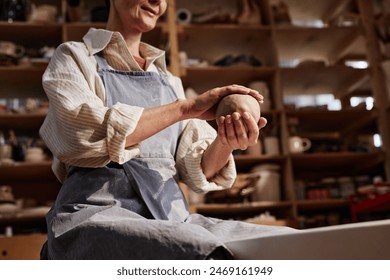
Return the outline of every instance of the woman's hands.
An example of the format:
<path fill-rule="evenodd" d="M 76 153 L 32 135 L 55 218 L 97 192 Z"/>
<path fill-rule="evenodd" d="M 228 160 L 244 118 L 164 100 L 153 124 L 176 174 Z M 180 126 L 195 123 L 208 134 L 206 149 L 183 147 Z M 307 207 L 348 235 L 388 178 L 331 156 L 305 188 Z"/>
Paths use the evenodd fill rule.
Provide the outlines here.
<path fill-rule="evenodd" d="M 221 99 L 226 96 L 230 94 L 248 94 L 252 96 L 261 104 L 263 103 L 263 96 L 256 91 L 246 87 L 238 85 L 231 85 L 229 86 L 219 87 L 210 90 L 202 94 L 195 98 L 189 100 L 189 105 L 186 112 L 189 118 L 197 118 L 205 120 L 211 120 L 215 118 L 216 107 Z"/>
<path fill-rule="evenodd" d="M 259 134 L 259 130 L 265 126 L 268 121 L 264 118 L 262 116 L 257 124 L 251 113 L 245 112 L 241 115 L 237 112 L 234 112 L 232 115 L 222 116 L 217 120 L 218 126 L 218 135 L 217 139 L 227 148 L 233 151 L 237 149 L 246 150 L 247 148 L 256 144 L 258 140 Z"/>
<path fill-rule="evenodd" d="M 218 119 L 218 135 L 216 138 L 205 151 L 202 158 L 201 165 L 203 172 L 207 179 L 212 179 L 215 175 L 219 173 L 222 168 L 225 167 L 233 150 L 240 149 L 244 150 L 250 146 L 254 145 L 257 143 L 259 135 L 259 130 L 265 126 L 267 122 L 262 116 L 257 124 L 251 114 L 244 112 L 241 116 L 238 112 L 234 112 L 232 115 L 222 116 Z"/>
<path fill-rule="evenodd" d="M 218 136 L 205 151 L 202 157 L 201 166 L 206 178 L 211 179 L 225 166 L 228 161 L 232 151 L 238 149 L 244 150 L 257 143 L 259 135 L 259 130 L 265 126 L 267 122 L 266 118 L 260 117 L 258 123 L 249 112 L 239 113 L 235 112 L 230 115 L 219 117 L 217 121 L 218 125 Z M 227 87 L 216 88 L 208 91 L 196 98 L 189 100 L 190 104 L 187 114 L 191 117 L 207 120 L 211 120 L 215 118 L 216 109 L 218 104 L 222 98 L 230 94 L 247 94 L 252 95 L 261 105 L 263 102 L 263 96 L 256 91 L 239 85 L 225 86 Z"/>
<path fill-rule="evenodd" d="M 253 117 L 249 112 L 242 112 L 244 113 L 235 112 L 234 114 L 219 117 L 217 121 L 218 125 L 218 140 L 222 143 L 224 147 L 230 150 L 240 149 L 244 150 L 257 143 L 259 135 L 259 130 L 265 126 L 267 122 L 266 118 L 261 117 L 258 122 Z M 253 96 L 261 105 L 263 102 L 263 96 L 256 91 L 246 87 L 237 85 L 224 86 L 226 87 L 215 88 L 204 93 L 198 97 L 192 100 L 193 104 L 191 112 L 198 118 L 208 120 L 214 119 L 217 105 L 226 96 L 232 94 L 244 94 Z"/>

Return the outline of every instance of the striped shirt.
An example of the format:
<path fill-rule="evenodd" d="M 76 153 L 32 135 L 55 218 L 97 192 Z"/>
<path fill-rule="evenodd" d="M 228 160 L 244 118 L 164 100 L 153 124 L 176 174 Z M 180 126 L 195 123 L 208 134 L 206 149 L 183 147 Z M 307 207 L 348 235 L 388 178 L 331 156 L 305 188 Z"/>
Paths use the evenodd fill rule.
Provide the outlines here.
<path fill-rule="evenodd" d="M 97 63 L 94 55 L 102 51 L 109 65 L 114 69 L 124 71 L 144 71 L 139 65 L 128 49 L 124 40 L 120 33 L 101 29 L 91 28 L 84 37 L 82 42 L 65 42 L 58 47 L 43 76 L 43 87 L 49 100 L 49 110 L 44 122 L 40 129 L 40 135 L 53 154 L 53 172 L 62 183 L 67 173 L 67 167 L 71 166 L 90 167 L 102 167 L 112 161 L 121 164 L 139 155 L 139 145 L 125 148 L 126 135 L 133 133 L 144 108 L 118 103 L 111 107 L 105 106 L 105 89 L 102 81 L 97 71 Z M 216 137 L 216 131 L 205 121 L 197 119 L 185 120 L 176 155 L 176 161 L 178 173 L 178 178 L 196 192 L 203 192 L 231 187 L 236 177 L 236 171 L 233 157 L 231 156 L 227 165 L 212 179 L 208 181 L 201 169 L 201 160 L 203 153 Z M 164 52 L 145 43 L 141 43 L 140 48 L 141 55 L 145 60 L 145 70 L 158 72 L 157 67 L 166 73 L 170 82 L 179 100 L 185 98 L 183 87 L 180 79 L 172 75 L 166 68 Z"/>

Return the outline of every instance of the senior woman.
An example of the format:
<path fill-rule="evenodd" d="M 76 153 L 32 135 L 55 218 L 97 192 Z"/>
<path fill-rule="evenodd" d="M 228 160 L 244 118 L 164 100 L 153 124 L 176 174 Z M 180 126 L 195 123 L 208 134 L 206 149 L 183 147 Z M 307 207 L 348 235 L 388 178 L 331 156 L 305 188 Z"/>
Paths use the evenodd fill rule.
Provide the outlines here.
<path fill-rule="evenodd" d="M 224 242 L 281 229 L 277 227 L 261 227 L 240 222 L 219 220 L 189 213 L 188 206 L 178 185 L 180 179 L 194 190 L 200 192 L 230 188 L 234 181 L 236 174 L 232 151 L 236 149 L 244 149 L 256 143 L 260 130 L 266 123 L 264 117 L 257 123 L 248 112 L 219 117 L 217 132 L 205 121 L 213 119 L 216 105 L 225 96 L 233 93 L 251 95 L 261 104 L 264 100 L 259 93 L 243 86 L 233 85 L 212 89 L 193 99 L 185 99 L 181 81 L 167 71 L 164 52 L 142 42 L 142 34 L 153 29 L 158 19 L 167 9 L 167 0 L 112 0 L 107 3 L 110 10 L 106 29 L 90 29 L 81 42 L 66 42 L 58 47 L 43 77 L 43 87 L 49 99 L 49 112 L 40 130 L 41 135 L 54 156 L 53 169 L 62 186 L 55 203 L 47 215 L 48 239 L 42 250 L 41 257 L 45 259 L 189 259 L 230 258 L 234 257 Z"/>

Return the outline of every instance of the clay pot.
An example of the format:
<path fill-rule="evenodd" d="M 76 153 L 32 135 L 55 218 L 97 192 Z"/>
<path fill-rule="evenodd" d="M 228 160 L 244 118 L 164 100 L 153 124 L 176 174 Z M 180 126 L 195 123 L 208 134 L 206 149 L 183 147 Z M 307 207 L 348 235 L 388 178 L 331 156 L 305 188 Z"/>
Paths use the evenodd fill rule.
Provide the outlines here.
<path fill-rule="evenodd" d="M 259 121 L 261 114 L 260 106 L 258 102 L 255 98 L 250 95 L 236 94 L 232 94 L 223 98 L 218 105 L 216 112 L 216 117 L 217 119 L 221 116 L 231 115 L 232 113 L 237 112 L 241 114 L 247 112 L 251 114 L 257 122 Z"/>
<path fill-rule="evenodd" d="M 26 150 L 25 159 L 26 162 L 37 162 L 45 160 L 45 156 L 42 148 L 38 147 L 31 147 Z"/>

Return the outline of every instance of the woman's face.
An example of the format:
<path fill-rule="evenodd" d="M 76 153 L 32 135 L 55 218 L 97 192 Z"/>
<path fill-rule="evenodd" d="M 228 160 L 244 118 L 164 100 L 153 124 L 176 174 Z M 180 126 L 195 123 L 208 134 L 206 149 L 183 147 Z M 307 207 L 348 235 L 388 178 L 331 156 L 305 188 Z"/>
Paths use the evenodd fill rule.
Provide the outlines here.
<path fill-rule="evenodd" d="M 116 9 L 119 18 L 122 23 L 123 28 L 130 30 L 134 30 L 138 32 L 146 32 L 152 30 L 156 25 L 156 23 L 160 16 L 163 15 L 167 8 L 167 0 L 113 0 L 112 3 L 115 7 L 110 7 Z"/>

